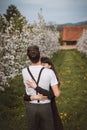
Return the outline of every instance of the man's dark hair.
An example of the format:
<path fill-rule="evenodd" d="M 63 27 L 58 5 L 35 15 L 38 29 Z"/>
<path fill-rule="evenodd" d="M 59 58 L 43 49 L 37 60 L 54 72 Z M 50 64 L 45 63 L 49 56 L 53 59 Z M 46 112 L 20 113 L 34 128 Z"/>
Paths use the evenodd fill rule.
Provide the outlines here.
<path fill-rule="evenodd" d="M 38 62 L 40 58 L 40 54 L 39 47 L 35 45 L 31 46 L 29 46 L 27 50 L 27 55 L 31 61 L 33 63 L 37 63 Z"/>

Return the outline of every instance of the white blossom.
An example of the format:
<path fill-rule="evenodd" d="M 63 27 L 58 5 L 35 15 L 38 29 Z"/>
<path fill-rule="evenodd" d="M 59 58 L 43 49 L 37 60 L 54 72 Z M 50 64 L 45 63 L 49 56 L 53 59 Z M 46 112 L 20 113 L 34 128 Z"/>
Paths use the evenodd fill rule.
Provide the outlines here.
<path fill-rule="evenodd" d="M 28 24 L 23 25 L 23 29 L 21 33 L 20 34 L 18 30 L 15 30 L 15 33 L 11 33 L 12 31 L 13 24 L 11 21 L 9 27 L 8 26 L 5 33 L 0 33 L 0 85 L 2 86 L 9 85 L 7 79 L 9 78 L 13 78 L 17 75 L 20 75 L 23 68 L 29 64 L 30 64 L 30 62 L 27 56 L 27 47 L 30 45 L 35 45 L 39 46 L 40 50 L 42 55 L 47 55 L 45 56 L 51 57 L 55 51 L 56 52 L 59 48 L 59 39 L 58 41 L 59 35 L 57 31 L 53 31 L 47 28 L 44 22 L 43 17 L 39 15 L 39 22 L 32 25 L 28 25 Z"/>
<path fill-rule="evenodd" d="M 80 38 L 77 43 L 77 50 L 81 52 L 86 54 L 87 56 L 87 30 L 84 30 L 81 37 Z"/>

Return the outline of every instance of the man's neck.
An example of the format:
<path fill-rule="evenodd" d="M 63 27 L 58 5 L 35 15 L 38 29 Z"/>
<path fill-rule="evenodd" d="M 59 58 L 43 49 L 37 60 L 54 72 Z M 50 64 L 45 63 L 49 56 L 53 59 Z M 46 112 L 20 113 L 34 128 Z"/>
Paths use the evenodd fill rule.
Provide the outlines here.
<path fill-rule="evenodd" d="M 36 63 L 32 63 L 32 66 L 36 66 L 41 65 L 41 62 L 40 61 Z"/>

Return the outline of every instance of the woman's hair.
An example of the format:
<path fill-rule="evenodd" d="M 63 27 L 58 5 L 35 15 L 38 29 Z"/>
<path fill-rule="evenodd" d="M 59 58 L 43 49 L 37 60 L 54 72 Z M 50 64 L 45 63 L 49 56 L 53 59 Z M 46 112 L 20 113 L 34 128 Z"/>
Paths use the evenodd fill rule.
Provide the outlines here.
<path fill-rule="evenodd" d="M 41 57 L 41 63 L 47 63 L 51 66 L 50 70 L 51 68 L 54 72 L 59 83 L 58 82 L 58 87 L 60 87 L 60 79 L 58 74 L 55 68 L 53 63 L 52 62 L 50 58 L 46 57 Z"/>
<path fill-rule="evenodd" d="M 29 46 L 27 50 L 27 55 L 31 61 L 33 63 L 37 63 L 38 62 L 40 58 L 40 54 L 39 47 L 35 45 L 31 46 Z"/>

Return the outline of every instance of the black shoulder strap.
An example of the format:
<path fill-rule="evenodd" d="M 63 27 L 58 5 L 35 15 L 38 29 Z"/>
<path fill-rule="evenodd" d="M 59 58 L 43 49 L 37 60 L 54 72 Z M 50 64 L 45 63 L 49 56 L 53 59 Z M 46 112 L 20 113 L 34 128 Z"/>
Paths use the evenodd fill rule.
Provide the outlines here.
<path fill-rule="evenodd" d="M 35 82 L 36 82 L 36 81 L 31 72 L 28 66 L 27 69 L 30 75 Z"/>
<path fill-rule="evenodd" d="M 28 66 L 27 69 L 30 75 L 37 85 L 37 87 L 40 79 L 41 73 L 44 68 L 45 67 L 41 68 L 41 69 L 39 73 L 39 75 L 37 81 L 36 81 L 29 68 Z M 36 93 L 37 95 L 37 92 Z M 38 101 L 39 103 L 39 100 Z"/>
<path fill-rule="evenodd" d="M 38 84 L 40 79 L 41 73 L 44 68 L 45 67 L 41 68 L 38 78 L 37 83 Z"/>
<path fill-rule="evenodd" d="M 44 68 L 45 67 L 41 68 L 41 69 L 39 73 L 39 75 L 37 81 L 36 81 L 29 68 L 28 66 L 27 69 L 29 73 L 32 78 L 36 83 L 38 85 L 40 79 L 41 73 Z"/>

